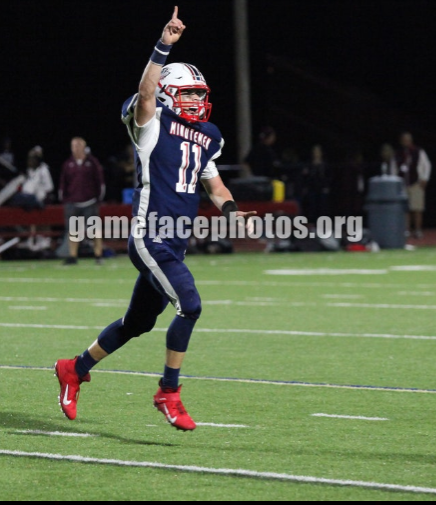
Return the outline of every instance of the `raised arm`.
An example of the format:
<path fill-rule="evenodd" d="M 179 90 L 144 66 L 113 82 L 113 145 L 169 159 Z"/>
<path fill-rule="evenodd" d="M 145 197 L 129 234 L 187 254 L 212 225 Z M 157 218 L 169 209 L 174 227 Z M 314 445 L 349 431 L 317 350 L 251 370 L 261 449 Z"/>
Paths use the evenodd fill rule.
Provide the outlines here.
<path fill-rule="evenodd" d="M 135 119 L 139 127 L 143 126 L 154 116 L 156 109 L 155 91 L 160 79 L 162 68 L 171 49 L 173 44 L 177 42 L 186 28 L 182 21 L 178 19 L 178 8 L 176 5 L 172 18 L 164 28 L 161 39 L 159 40 L 142 76 L 139 86 L 138 99 L 135 110 Z"/>

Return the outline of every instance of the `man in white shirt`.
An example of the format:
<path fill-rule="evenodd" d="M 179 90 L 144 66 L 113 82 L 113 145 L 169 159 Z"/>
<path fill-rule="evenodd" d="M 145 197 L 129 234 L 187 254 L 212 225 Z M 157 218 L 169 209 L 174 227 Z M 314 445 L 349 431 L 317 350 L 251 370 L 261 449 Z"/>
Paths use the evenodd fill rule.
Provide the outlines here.
<path fill-rule="evenodd" d="M 27 159 L 27 167 L 26 178 L 22 186 L 21 193 L 24 195 L 33 195 L 42 208 L 46 202 L 48 197 L 55 189 L 50 171 L 48 166 L 43 160 L 43 150 L 40 146 L 36 146 L 29 151 Z M 49 228 L 45 227 L 37 229 L 36 225 L 31 225 L 31 235 L 27 242 L 27 247 L 33 251 L 39 251 L 49 249 L 51 245 L 51 238 L 44 235 L 44 231 L 49 231 Z"/>
<path fill-rule="evenodd" d="M 54 184 L 47 164 L 43 160 L 43 152 L 41 146 L 36 146 L 28 153 L 27 164 L 28 168 L 27 169 L 26 179 L 22 187 L 22 192 L 26 194 L 33 194 L 39 202 L 44 203 L 50 193 L 54 191 Z"/>
<path fill-rule="evenodd" d="M 425 151 L 414 143 L 413 136 L 408 132 L 403 132 L 400 137 L 400 147 L 397 153 L 397 163 L 400 176 L 404 178 L 409 198 L 408 234 L 413 226 L 416 238 L 423 238 L 423 216 L 425 209 L 425 191 L 431 175 L 432 165 Z"/>

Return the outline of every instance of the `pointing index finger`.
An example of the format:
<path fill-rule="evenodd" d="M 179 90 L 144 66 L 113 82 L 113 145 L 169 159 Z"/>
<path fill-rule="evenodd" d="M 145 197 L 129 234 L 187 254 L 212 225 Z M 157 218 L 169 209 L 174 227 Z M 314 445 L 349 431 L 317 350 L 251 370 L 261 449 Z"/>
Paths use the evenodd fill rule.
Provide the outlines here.
<path fill-rule="evenodd" d="M 172 19 L 174 20 L 178 18 L 178 6 L 175 6 L 174 9 L 174 11 Z"/>

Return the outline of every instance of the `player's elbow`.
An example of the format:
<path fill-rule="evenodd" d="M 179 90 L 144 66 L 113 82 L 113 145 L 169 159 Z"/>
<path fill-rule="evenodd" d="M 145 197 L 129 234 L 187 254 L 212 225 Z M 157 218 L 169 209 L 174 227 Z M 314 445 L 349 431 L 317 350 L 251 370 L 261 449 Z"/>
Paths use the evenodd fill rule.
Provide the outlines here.
<path fill-rule="evenodd" d="M 149 105 L 151 103 L 155 104 L 155 99 L 154 94 L 153 94 L 146 92 L 142 93 L 140 92 L 138 96 L 137 107 L 138 107 L 142 109 L 146 109 Z"/>

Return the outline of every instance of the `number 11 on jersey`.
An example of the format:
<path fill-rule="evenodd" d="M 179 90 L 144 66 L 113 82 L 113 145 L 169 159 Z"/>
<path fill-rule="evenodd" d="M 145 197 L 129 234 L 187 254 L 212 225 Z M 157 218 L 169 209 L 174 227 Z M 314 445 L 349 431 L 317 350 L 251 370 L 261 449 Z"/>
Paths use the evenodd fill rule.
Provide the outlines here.
<path fill-rule="evenodd" d="M 194 194 L 198 180 L 198 175 L 201 168 L 201 147 L 197 144 L 192 144 L 192 151 L 195 163 L 190 183 L 187 182 L 187 172 L 191 163 L 190 158 L 191 153 L 190 150 L 190 142 L 183 142 L 180 148 L 182 152 L 182 163 L 179 169 L 179 181 L 176 185 L 176 191 L 180 193 L 185 193 Z"/>

